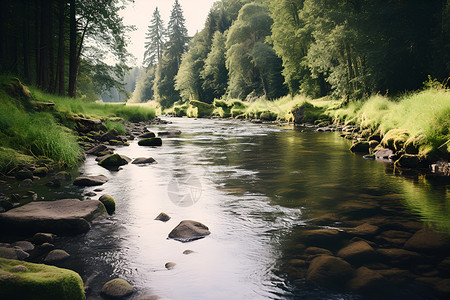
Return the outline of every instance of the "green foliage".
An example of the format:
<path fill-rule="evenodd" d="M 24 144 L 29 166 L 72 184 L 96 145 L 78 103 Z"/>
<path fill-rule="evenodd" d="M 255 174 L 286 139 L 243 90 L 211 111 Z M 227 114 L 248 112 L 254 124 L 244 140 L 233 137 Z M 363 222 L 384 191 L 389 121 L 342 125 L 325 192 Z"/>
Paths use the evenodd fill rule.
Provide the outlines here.
<path fill-rule="evenodd" d="M 196 108 L 197 108 L 197 112 L 196 117 L 202 118 L 200 117 L 206 117 L 211 116 L 214 110 L 214 106 L 213 105 L 202 102 L 196 100 L 192 100 L 188 103 L 191 105 Z"/>
<path fill-rule="evenodd" d="M 142 71 L 140 75 L 137 78 L 136 82 L 136 86 L 128 103 L 143 103 L 152 100 L 154 97 L 153 87 L 155 79 L 156 71 L 156 66 L 149 66 L 146 70 Z"/>
<path fill-rule="evenodd" d="M 281 61 L 276 55 L 274 51 L 265 41 L 266 37 L 271 34 L 270 28 L 273 22 L 267 11 L 262 5 L 251 3 L 243 6 L 239 13 L 238 19 L 234 22 L 229 31 L 226 43 L 227 49 L 226 58 L 227 56 L 226 65 L 229 71 L 229 81 L 228 90 L 231 97 L 243 99 L 252 94 L 258 97 L 263 95 L 270 99 L 280 96 L 284 94 L 283 83 L 284 80 L 280 74 L 281 70 Z"/>

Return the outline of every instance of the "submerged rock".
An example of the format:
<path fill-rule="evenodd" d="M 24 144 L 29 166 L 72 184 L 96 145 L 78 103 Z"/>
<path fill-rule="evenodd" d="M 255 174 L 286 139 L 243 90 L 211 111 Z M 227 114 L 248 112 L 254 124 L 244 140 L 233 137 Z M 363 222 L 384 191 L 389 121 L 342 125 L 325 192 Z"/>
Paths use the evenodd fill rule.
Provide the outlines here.
<path fill-rule="evenodd" d="M 353 270 L 350 264 L 340 258 L 335 257 L 333 256 L 323 255 L 319 256 L 312 260 L 308 269 L 306 277 L 307 281 L 311 282 L 327 287 L 341 287 L 347 284 L 353 274 Z"/>
<path fill-rule="evenodd" d="M 369 153 L 370 147 L 369 142 L 363 141 L 359 141 L 361 142 L 356 142 L 352 145 L 350 150 L 353 152 L 362 153 Z"/>
<path fill-rule="evenodd" d="M 416 155 L 406 154 L 404 154 L 394 163 L 395 167 L 404 168 L 417 168 L 419 165 L 419 157 Z"/>
<path fill-rule="evenodd" d="M 366 267 L 359 267 L 355 272 L 354 276 L 349 283 L 351 289 L 357 292 L 367 292 L 376 290 L 383 287 L 385 285 L 386 281 L 382 275 L 377 272 L 370 269 Z"/>
<path fill-rule="evenodd" d="M 101 185 L 107 182 L 108 180 L 109 179 L 105 176 L 103 175 L 99 175 L 97 176 L 82 176 L 78 177 L 75 179 L 73 184 L 79 186 L 94 186 Z"/>
<path fill-rule="evenodd" d="M 394 154 L 392 150 L 387 148 L 385 148 L 383 149 L 377 150 L 374 154 L 376 158 L 387 159 L 393 155 Z"/>
<path fill-rule="evenodd" d="M 47 201 L 33 202 L 0 214 L 0 227 L 8 228 L 12 231 L 23 233 L 29 233 L 46 232 L 67 235 L 83 233 L 90 229 L 89 222 L 97 217 L 104 216 L 106 212 L 102 203 L 96 200 L 89 200 L 81 201 L 77 199 L 63 199 L 65 200 Z"/>
<path fill-rule="evenodd" d="M 193 240 L 200 239 L 210 234 L 209 228 L 203 224 L 199 222 L 190 220 L 183 220 L 170 232 L 168 237 L 182 242 L 188 242 Z"/>
<path fill-rule="evenodd" d="M 44 263 L 51 264 L 53 264 L 61 262 L 69 258 L 70 256 L 66 251 L 58 249 L 57 249 L 50 251 L 47 255 L 44 260 Z"/>
<path fill-rule="evenodd" d="M 365 262 L 372 261 L 376 255 L 375 251 L 367 242 L 363 241 L 359 241 L 351 244 L 345 247 L 338 252 L 336 255 L 352 263 L 360 263 Z"/>
<path fill-rule="evenodd" d="M 426 251 L 435 252 L 443 252 L 450 248 L 450 239 L 448 235 L 429 229 L 425 228 L 418 231 L 406 242 L 404 248 L 420 252 Z"/>
<path fill-rule="evenodd" d="M 39 232 L 35 234 L 34 235 L 31 241 L 36 245 L 40 245 L 45 243 L 49 243 L 52 244 L 54 240 L 54 235 L 51 233 L 43 233 Z"/>
<path fill-rule="evenodd" d="M 35 247 L 34 246 L 31 242 L 25 241 L 17 241 L 12 244 L 13 247 L 18 247 L 24 251 L 26 252 L 30 252 L 30 251 L 34 250 Z"/>
<path fill-rule="evenodd" d="M 51 299 L 67 299 L 80 300 L 85 299 L 83 284 L 81 277 L 73 271 L 59 268 L 52 266 L 31 263 L 14 260 L 9 260 L 0 258 L 0 298 L 5 299 L 42 299 L 51 297 Z"/>
<path fill-rule="evenodd" d="M 120 299 L 128 296 L 132 294 L 133 292 L 133 287 L 126 281 L 122 279 L 117 278 L 107 282 L 103 286 L 101 290 L 101 294 L 107 297 L 113 298 L 116 299 Z"/>
<path fill-rule="evenodd" d="M 182 132 L 179 130 L 173 130 L 171 131 L 162 131 L 158 132 L 158 136 L 166 136 L 170 137 L 173 136 L 177 136 L 181 134 Z"/>
<path fill-rule="evenodd" d="M 155 133 L 151 132 L 147 132 L 145 133 L 144 133 L 140 135 L 139 134 L 139 138 L 152 138 L 156 137 Z"/>

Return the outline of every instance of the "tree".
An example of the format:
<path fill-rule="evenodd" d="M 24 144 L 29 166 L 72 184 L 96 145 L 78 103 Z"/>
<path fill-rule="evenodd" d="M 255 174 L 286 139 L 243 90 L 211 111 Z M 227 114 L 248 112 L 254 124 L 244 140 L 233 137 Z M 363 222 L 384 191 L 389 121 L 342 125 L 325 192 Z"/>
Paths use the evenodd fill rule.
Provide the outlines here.
<path fill-rule="evenodd" d="M 251 3 L 243 6 L 239 13 L 238 18 L 230 28 L 226 44 L 228 49 L 226 54 L 227 60 L 227 67 L 229 71 L 229 82 L 228 91 L 232 97 L 240 98 L 244 98 L 251 93 L 257 96 L 264 96 L 270 99 L 283 95 L 285 91 L 282 84 L 284 80 L 281 74 L 281 61 L 276 55 L 270 45 L 265 42 L 266 38 L 271 33 L 270 29 L 273 21 L 268 14 L 266 8 L 259 4 Z"/>
<path fill-rule="evenodd" d="M 202 87 L 204 91 L 206 99 L 206 102 L 210 102 L 214 99 L 222 97 L 226 93 L 228 78 L 228 71 L 226 67 L 226 61 L 225 57 L 226 51 L 226 34 L 216 31 L 213 38 L 211 50 L 208 55 L 205 61 L 204 68 L 200 75 L 203 81 Z"/>
<path fill-rule="evenodd" d="M 179 0 L 175 0 L 171 13 L 170 20 L 168 26 L 168 38 L 167 47 L 158 65 L 156 72 L 154 86 L 154 92 L 155 98 L 163 107 L 168 107 L 180 99 L 180 93 L 175 89 L 175 77 L 177 74 L 180 67 L 182 54 L 187 51 L 187 44 L 189 40 L 182 9 L 178 1 Z"/>
<path fill-rule="evenodd" d="M 148 32 L 146 34 L 146 40 L 148 40 L 145 44 L 145 49 L 143 66 L 148 66 L 157 64 L 161 58 L 164 48 L 166 32 L 163 21 L 159 12 L 158 8 L 156 7 L 152 17 L 151 24 L 148 28 Z"/>

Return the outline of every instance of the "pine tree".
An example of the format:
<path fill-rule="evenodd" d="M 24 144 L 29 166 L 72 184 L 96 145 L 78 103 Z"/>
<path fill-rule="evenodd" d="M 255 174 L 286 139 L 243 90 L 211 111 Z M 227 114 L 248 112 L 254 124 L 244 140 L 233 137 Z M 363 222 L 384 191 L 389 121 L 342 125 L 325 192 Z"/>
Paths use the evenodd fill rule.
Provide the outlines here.
<path fill-rule="evenodd" d="M 176 60 L 178 69 L 181 63 L 181 57 L 183 53 L 187 51 L 187 44 L 189 40 L 188 33 L 187 29 L 185 25 L 185 20 L 182 8 L 178 1 L 179 0 L 175 0 L 172 10 L 168 26 L 168 35 L 169 39 L 168 44 L 168 51 L 171 58 Z"/>
<path fill-rule="evenodd" d="M 156 65 L 160 61 L 164 48 L 165 41 L 166 35 L 166 30 L 158 8 L 156 7 L 152 17 L 151 24 L 148 28 L 148 32 L 146 34 L 146 40 L 148 40 L 145 44 L 145 49 L 143 65 L 147 67 L 151 65 Z"/>

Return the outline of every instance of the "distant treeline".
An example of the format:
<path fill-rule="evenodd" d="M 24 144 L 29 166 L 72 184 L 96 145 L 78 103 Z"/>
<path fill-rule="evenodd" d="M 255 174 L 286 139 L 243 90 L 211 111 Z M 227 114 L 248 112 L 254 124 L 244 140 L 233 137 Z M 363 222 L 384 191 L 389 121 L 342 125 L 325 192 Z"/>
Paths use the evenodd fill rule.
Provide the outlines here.
<path fill-rule="evenodd" d="M 340 98 L 359 99 L 377 93 L 393 95 L 420 88 L 429 76 L 443 82 L 450 76 L 450 0 L 291 0 L 222 0 L 215 3 L 210 11 L 204 28 L 191 39 L 181 57 L 181 64 L 172 63 L 175 59 L 170 53 L 170 36 L 164 40 L 162 54 L 153 55 L 147 68 L 147 75 L 139 78 L 135 92 L 141 100 L 155 99 L 167 107 L 179 100 L 199 100 L 210 104 L 216 97 L 251 99 L 261 97 L 272 99 L 287 95 L 300 93 L 313 97 L 329 95 Z M 156 26 L 154 13 L 148 36 L 147 51 L 151 54 L 155 44 L 151 43 Z"/>
<path fill-rule="evenodd" d="M 73 97 L 82 95 L 94 98 L 111 87 L 122 88 L 122 77 L 128 69 L 125 64 L 127 60 L 126 43 L 125 35 L 129 28 L 123 25 L 122 18 L 117 14 L 123 6 L 129 0 L 2 0 L 0 11 L 0 71 L 6 73 L 12 73 L 19 76 L 29 83 L 35 84 L 45 91 L 62 95 L 67 94 Z M 118 61 L 117 65 L 111 66 L 104 62 L 108 55 Z M 79 91 L 77 95 L 77 86 Z"/>

